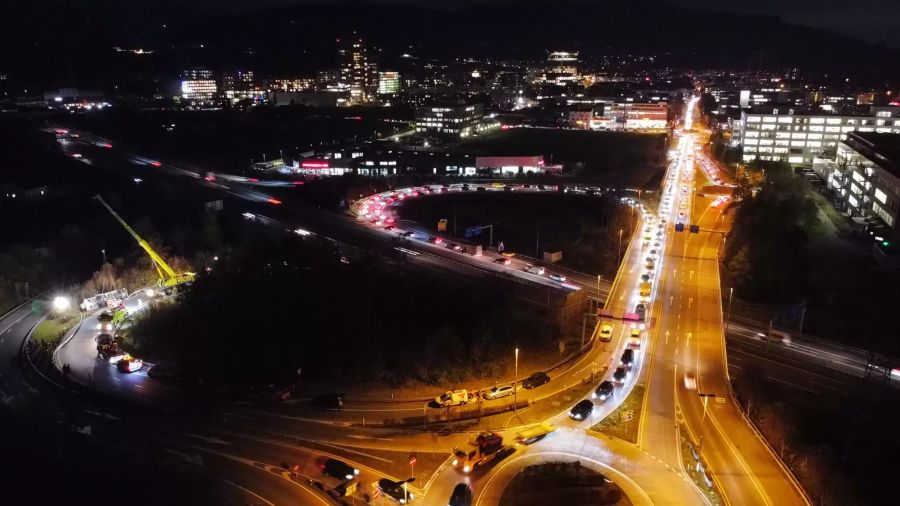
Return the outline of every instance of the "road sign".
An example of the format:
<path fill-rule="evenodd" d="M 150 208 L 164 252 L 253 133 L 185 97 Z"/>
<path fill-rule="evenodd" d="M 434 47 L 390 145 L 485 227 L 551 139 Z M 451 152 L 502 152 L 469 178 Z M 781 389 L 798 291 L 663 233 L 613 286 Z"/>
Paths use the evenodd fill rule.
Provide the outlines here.
<path fill-rule="evenodd" d="M 417 460 L 417 458 L 415 454 L 411 454 L 409 459 L 409 463 L 412 467 L 413 466 L 416 464 Z"/>
<path fill-rule="evenodd" d="M 443 219 L 439 220 L 437 228 L 439 232 L 440 231 L 444 232 L 447 230 L 447 226 L 448 220 L 446 219 Z"/>
<path fill-rule="evenodd" d="M 621 413 L 621 421 L 624 422 L 630 422 L 633 418 L 633 410 L 626 410 Z"/>
<path fill-rule="evenodd" d="M 501 240 L 498 244 L 498 250 L 499 252 L 503 252 L 505 250 L 505 246 L 503 242 Z"/>
<path fill-rule="evenodd" d="M 479 226 L 475 226 L 471 227 L 466 227 L 464 232 L 466 238 L 470 238 L 474 236 L 477 236 L 481 234 L 481 227 Z"/>

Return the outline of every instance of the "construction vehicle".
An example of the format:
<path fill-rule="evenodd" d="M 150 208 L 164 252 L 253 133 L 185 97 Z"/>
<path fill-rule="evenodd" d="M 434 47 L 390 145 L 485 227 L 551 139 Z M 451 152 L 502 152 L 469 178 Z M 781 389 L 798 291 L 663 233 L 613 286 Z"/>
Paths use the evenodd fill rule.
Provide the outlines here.
<path fill-rule="evenodd" d="M 194 273 L 189 272 L 178 274 L 163 260 L 161 256 L 154 251 L 146 241 L 139 236 L 133 228 L 124 221 L 99 194 L 94 196 L 132 236 L 150 257 L 159 276 L 158 286 L 167 288 L 186 283 L 192 282 L 195 277 Z"/>
<path fill-rule="evenodd" d="M 467 451 L 456 446 L 452 452 L 452 463 L 455 468 L 460 469 L 466 474 L 495 459 L 499 452 L 503 447 L 503 440 L 500 435 L 492 432 L 485 432 L 480 434 L 472 444 L 475 448 Z"/>

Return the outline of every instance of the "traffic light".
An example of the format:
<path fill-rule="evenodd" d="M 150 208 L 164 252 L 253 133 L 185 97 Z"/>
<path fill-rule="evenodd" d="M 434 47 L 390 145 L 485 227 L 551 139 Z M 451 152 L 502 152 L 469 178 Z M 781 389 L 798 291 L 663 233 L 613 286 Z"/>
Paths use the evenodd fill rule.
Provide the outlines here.
<path fill-rule="evenodd" d="M 678 232 L 683 232 L 684 230 L 684 224 L 680 223 L 677 223 L 675 226 L 675 231 Z"/>
<path fill-rule="evenodd" d="M 690 233 L 699 233 L 700 229 L 699 230 L 699 225 L 690 225 Z"/>

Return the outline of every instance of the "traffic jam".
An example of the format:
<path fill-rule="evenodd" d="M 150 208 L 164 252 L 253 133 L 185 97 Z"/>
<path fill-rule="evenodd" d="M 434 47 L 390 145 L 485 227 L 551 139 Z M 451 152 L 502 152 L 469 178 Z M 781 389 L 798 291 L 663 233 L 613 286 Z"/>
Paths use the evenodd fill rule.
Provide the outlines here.
<path fill-rule="evenodd" d="M 480 244 L 473 244 L 467 241 L 459 241 L 413 228 L 401 228 L 393 207 L 406 200 L 447 193 L 476 192 L 556 192 L 583 194 L 598 194 L 602 189 L 581 187 L 563 188 L 553 185 L 509 184 L 495 183 L 464 183 L 420 186 L 377 193 L 357 201 L 351 206 L 351 210 L 360 221 L 374 228 L 395 234 L 399 244 L 395 249 L 410 256 L 418 256 L 421 252 L 406 247 L 411 241 L 480 259 L 491 264 L 496 268 L 506 268 L 514 270 L 517 276 L 543 282 L 550 281 L 563 288 L 575 291 L 583 289 L 579 285 L 572 282 L 561 272 L 552 272 L 543 266 L 535 265 L 524 260 L 517 260 L 514 252 L 507 250 L 498 242 L 497 253 L 485 251 Z M 447 221 L 443 219 L 438 226 L 440 231 L 446 231 Z M 471 227 L 478 228 L 477 234 L 481 234 L 481 227 Z"/>

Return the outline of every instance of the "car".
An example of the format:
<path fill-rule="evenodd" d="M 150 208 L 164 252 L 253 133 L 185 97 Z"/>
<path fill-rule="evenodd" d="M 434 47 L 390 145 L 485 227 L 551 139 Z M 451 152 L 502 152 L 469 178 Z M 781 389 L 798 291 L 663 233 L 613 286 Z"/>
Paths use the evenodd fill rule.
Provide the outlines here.
<path fill-rule="evenodd" d="M 116 366 L 119 372 L 126 373 L 131 373 L 140 370 L 143 366 L 143 362 L 139 359 L 130 356 L 126 354 L 126 355 L 116 362 Z"/>
<path fill-rule="evenodd" d="M 384 230 L 393 230 L 395 227 L 395 225 L 391 223 L 388 223 L 383 226 Z"/>
<path fill-rule="evenodd" d="M 514 388 L 510 385 L 504 385 L 500 386 L 496 386 L 487 391 L 483 393 L 482 397 L 486 400 L 492 400 L 497 399 L 511 395 L 514 393 Z"/>
<path fill-rule="evenodd" d="M 645 304 L 641 303 L 640 303 L 636 305 L 635 309 L 635 313 L 638 314 L 639 318 L 643 321 L 645 319 L 646 315 L 646 308 Z"/>
<path fill-rule="evenodd" d="M 646 269 L 651 271 L 655 269 L 655 263 L 656 262 L 650 261 L 646 263 Z"/>
<path fill-rule="evenodd" d="M 531 389 L 536 388 L 540 386 L 549 382 L 551 378 L 544 372 L 535 372 L 527 378 L 522 382 L 522 387 L 526 389 Z"/>
<path fill-rule="evenodd" d="M 326 409 L 341 409 L 343 405 L 343 394 L 337 393 L 330 393 L 326 394 L 321 394 L 313 397 L 313 404 L 318 407 Z"/>
<path fill-rule="evenodd" d="M 593 410 L 594 405 L 592 401 L 587 399 L 584 399 L 578 403 L 571 409 L 569 414 L 570 418 L 577 420 L 583 420 L 589 417 Z"/>
<path fill-rule="evenodd" d="M 323 474 L 342 480 L 350 480 L 359 475 L 359 470 L 337 459 L 329 458 L 320 464 L 320 468 Z"/>
<path fill-rule="evenodd" d="M 401 237 L 407 238 L 413 236 L 414 234 L 414 232 L 410 231 L 403 231 L 405 232 L 400 232 L 398 235 Z"/>
<path fill-rule="evenodd" d="M 611 341 L 612 337 L 613 326 L 607 323 L 601 325 L 599 336 L 601 341 L 607 342 Z"/>
<path fill-rule="evenodd" d="M 456 243 L 447 243 L 446 246 L 447 248 L 452 250 L 455 251 L 460 251 L 462 250 L 462 246 Z"/>
<path fill-rule="evenodd" d="M 697 390 L 697 383 L 695 373 L 691 371 L 687 371 L 684 376 L 684 380 L 685 388 L 689 390 Z"/>
<path fill-rule="evenodd" d="M 608 380 L 604 380 L 595 390 L 592 395 L 593 398 L 605 401 L 614 395 L 614 384 Z"/>
<path fill-rule="evenodd" d="M 635 357 L 634 350 L 630 348 L 626 348 L 623 352 L 620 359 L 620 363 L 629 369 L 633 367 Z"/>
<path fill-rule="evenodd" d="M 395 481 L 384 478 L 377 481 L 377 487 L 382 493 L 392 498 L 400 504 L 406 504 L 412 501 L 414 497 L 412 493 L 407 490 L 405 485 L 406 481 Z"/>
<path fill-rule="evenodd" d="M 554 281 L 560 282 L 564 282 L 566 281 L 566 277 L 564 275 L 555 273 L 549 273 L 549 278 Z"/>
<path fill-rule="evenodd" d="M 171 364 L 155 364 L 147 371 L 147 375 L 152 378 L 162 380 L 174 380 L 179 378 L 180 374 L 178 368 Z"/>
<path fill-rule="evenodd" d="M 613 379 L 616 384 L 623 384 L 626 379 L 628 375 L 626 368 L 621 366 L 617 367 L 613 374 Z"/>
<path fill-rule="evenodd" d="M 467 483 L 460 483 L 455 486 L 449 501 L 449 506 L 471 506 L 473 498 L 472 490 Z"/>
<path fill-rule="evenodd" d="M 503 265 L 508 265 L 512 264 L 510 259 L 505 257 L 500 257 L 502 258 L 498 258 L 494 259 L 494 262 Z"/>
<path fill-rule="evenodd" d="M 630 332 L 628 346 L 636 348 L 639 348 L 641 344 L 641 330 L 637 327 L 633 327 Z"/>
<path fill-rule="evenodd" d="M 501 435 L 495 432 L 489 431 L 485 431 L 480 433 L 479 433 L 475 440 L 475 445 L 481 448 L 496 448 L 502 446 L 503 439 Z"/>
<path fill-rule="evenodd" d="M 641 275 L 641 281 L 646 282 L 650 281 L 653 277 L 653 275 L 652 270 Z"/>
<path fill-rule="evenodd" d="M 435 236 L 428 238 L 428 242 L 433 244 L 438 245 L 442 244 L 443 240 L 439 237 Z"/>
<path fill-rule="evenodd" d="M 539 275 L 543 275 L 545 272 L 545 268 L 542 266 L 536 266 L 529 264 L 527 264 L 524 269 L 526 271 L 533 274 Z"/>
<path fill-rule="evenodd" d="M 515 253 L 514 252 L 504 251 L 500 253 L 502 254 L 501 255 L 508 258 L 512 258 L 515 257 Z"/>

